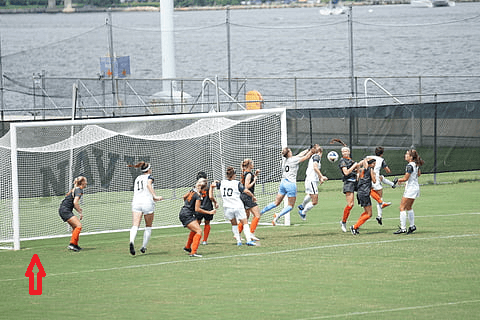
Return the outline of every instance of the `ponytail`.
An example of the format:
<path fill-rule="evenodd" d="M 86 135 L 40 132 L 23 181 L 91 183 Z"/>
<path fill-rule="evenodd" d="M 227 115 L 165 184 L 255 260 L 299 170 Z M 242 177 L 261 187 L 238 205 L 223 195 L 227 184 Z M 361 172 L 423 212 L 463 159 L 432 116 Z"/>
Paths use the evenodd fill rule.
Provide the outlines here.
<path fill-rule="evenodd" d="M 422 166 L 424 164 L 424 160 L 419 156 L 418 152 L 414 149 L 410 149 L 409 152 L 410 156 L 411 156 L 413 161 L 415 162 L 418 167 Z"/>

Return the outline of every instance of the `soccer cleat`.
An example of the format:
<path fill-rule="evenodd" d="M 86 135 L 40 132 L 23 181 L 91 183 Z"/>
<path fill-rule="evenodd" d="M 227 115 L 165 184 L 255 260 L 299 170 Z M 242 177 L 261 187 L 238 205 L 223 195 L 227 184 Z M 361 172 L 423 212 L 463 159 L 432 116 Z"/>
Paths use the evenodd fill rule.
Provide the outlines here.
<path fill-rule="evenodd" d="M 305 213 L 304 215 L 302 210 L 299 210 L 298 215 L 299 213 L 300 218 L 305 221 L 306 219 L 306 215 Z"/>
<path fill-rule="evenodd" d="M 131 255 L 135 255 L 136 253 L 134 247 L 134 245 L 131 241 L 129 247 L 130 253 Z"/>
<path fill-rule="evenodd" d="M 254 241 L 250 241 L 245 244 L 248 246 L 256 246 L 256 243 Z"/>
<path fill-rule="evenodd" d="M 188 255 L 191 257 L 197 257 L 201 258 L 202 256 L 202 255 L 195 253 L 193 254 Z"/>
<path fill-rule="evenodd" d="M 301 203 L 298 207 L 299 211 L 303 211 L 304 209 L 304 207 Z"/>
<path fill-rule="evenodd" d="M 191 251 L 191 248 L 188 248 L 184 247 L 183 250 L 186 252 L 191 253 L 192 249 Z"/>
<path fill-rule="evenodd" d="M 77 251 L 79 251 L 83 249 L 77 245 L 73 245 L 76 247 Z"/>
<path fill-rule="evenodd" d="M 73 251 L 78 252 L 79 250 L 76 245 L 75 245 L 71 243 L 66 247 L 70 250 Z"/>
<path fill-rule="evenodd" d="M 347 232 L 346 222 L 340 221 L 341 228 L 343 232 Z"/>
<path fill-rule="evenodd" d="M 380 225 L 384 224 L 382 222 L 382 217 L 377 216 L 376 218 L 376 222 L 377 221 L 379 225 Z"/>
<path fill-rule="evenodd" d="M 146 248 L 145 247 L 141 247 L 140 250 L 140 252 L 144 254 L 146 252 Z"/>
<path fill-rule="evenodd" d="M 407 232 L 407 231 L 406 229 L 402 229 L 400 226 L 399 229 L 392 234 L 402 234 Z"/>
<path fill-rule="evenodd" d="M 352 233 L 354 235 L 355 235 L 359 234 L 358 229 L 355 229 L 353 225 L 350 227 L 351 234 Z"/>
<path fill-rule="evenodd" d="M 397 187 L 398 179 L 399 178 L 394 178 L 393 183 L 393 184 L 392 188 L 396 188 Z"/>
<path fill-rule="evenodd" d="M 416 227 L 414 224 L 412 227 L 411 225 L 408 229 L 407 234 L 410 234 L 414 232 L 415 230 L 416 232 Z"/>
<path fill-rule="evenodd" d="M 254 241 L 258 241 L 261 239 L 257 238 L 254 234 L 252 234 L 251 239 Z"/>
<path fill-rule="evenodd" d="M 381 206 L 382 209 L 391 205 L 393 203 L 389 202 L 383 202 Z"/>
<path fill-rule="evenodd" d="M 242 246 L 242 242 L 241 241 L 237 241 L 237 246 Z"/>
<path fill-rule="evenodd" d="M 207 241 L 203 241 L 202 244 L 203 245 L 207 245 L 208 244 Z"/>

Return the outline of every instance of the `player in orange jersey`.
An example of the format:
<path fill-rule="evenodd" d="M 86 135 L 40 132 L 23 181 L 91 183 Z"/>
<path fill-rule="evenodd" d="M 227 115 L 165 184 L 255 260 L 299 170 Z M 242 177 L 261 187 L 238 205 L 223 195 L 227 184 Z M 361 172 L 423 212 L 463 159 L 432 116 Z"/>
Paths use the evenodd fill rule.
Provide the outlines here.
<path fill-rule="evenodd" d="M 256 241 L 260 240 L 255 236 L 256 229 L 260 220 L 261 215 L 260 210 L 257 203 L 252 199 L 254 198 L 243 192 L 242 191 L 240 197 L 244 205 L 247 217 L 247 221 L 252 214 L 253 216 L 252 221 L 250 225 L 250 231 L 252 235 L 252 240 Z M 255 185 L 257 180 L 260 173 L 260 169 L 255 170 L 255 173 L 252 172 L 254 165 L 253 161 L 247 158 L 242 161 L 241 166 L 242 171 L 241 176 L 241 182 L 247 190 L 248 189 L 254 196 Z M 243 229 L 243 225 L 240 221 L 238 225 L 239 229 L 240 234 Z"/>
<path fill-rule="evenodd" d="M 364 211 L 358 220 L 356 224 L 351 226 L 350 229 L 353 235 L 359 234 L 358 230 L 372 215 L 372 205 L 371 201 L 370 194 L 372 187 L 372 183 L 376 183 L 376 178 L 375 173 L 373 169 L 375 165 L 376 159 L 365 158 L 365 159 L 359 162 L 359 172 L 357 188 L 357 199 L 360 206 L 364 208 Z"/>
<path fill-rule="evenodd" d="M 187 241 L 187 245 L 184 247 L 184 251 L 188 252 L 191 257 L 202 257 L 202 255 L 196 253 L 201 240 L 202 234 L 202 230 L 196 217 L 196 212 L 204 214 L 216 214 L 216 209 L 208 211 L 201 208 L 202 200 L 201 192 L 207 189 L 207 179 L 201 178 L 196 183 L 195 187 L 188 192 L 183 196 L 184 202 L 184 206 L 180 209 L 179 218 L 184 227 L 188 228 L 190 231 L 189 237 Z"/>
<path fill-rule="evenodd" d="M 74 185 L 73 189 L 69 190 L 61 204 L 59 210 L 59 214 L 63 221 L 68 223 L 72 228 L 72 233 L 71 240 L 68 246 L 68 249 L 77 252 L 81 250 L 82 248 L 78 246 L 79 236 L 82 229 L 82 224 L 80 220 L 84 219 L 83 218 L 83 211 L 80 205 L 80 200 L 83 195 L 83 190 L 87 185 L 87 180 L 84 176 L 80 176 L 74 179 Z M 79 218 L 72 213 L 74 208 L 79 214 Z"/>
<path fill-rule="evenodd" d="M 201 191 L 202 198 L 201 209 L 205 210 L 210 211 L 219 207 L 214 195 L 214 190 L 217 184 L 212 183 L 209 188 Z M 211 227 L 210 223 L 213 219 L 214 215 L 210 214 L 201 213 L 197 212 L 196 215 L 199 224 L 200 226 L 203 219 L 204 223 L 203 239 L 202 244 L 207 246 L 208 242 L 208 238 L 210 233 Z M 202 178 L 207 179 L 207 176 L 205 172 L 202 171 L 197 173 L 197 180 Z"/>

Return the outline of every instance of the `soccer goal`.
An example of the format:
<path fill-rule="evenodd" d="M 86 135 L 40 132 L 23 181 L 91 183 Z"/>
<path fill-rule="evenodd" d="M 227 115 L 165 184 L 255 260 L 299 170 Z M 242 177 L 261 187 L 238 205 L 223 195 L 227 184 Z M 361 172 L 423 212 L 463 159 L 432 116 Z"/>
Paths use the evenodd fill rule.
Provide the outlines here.
<path fill-rule="evenodd" d="M 240 173 L 240 163 L 245 158 L 251 158 L 261 173 L 255 190 L 260 208 L 274 200 L 281 174 L 281 148 L 287 144 L 285 109 L 264 109 L 259 110 L 119 118 L 11 123 L 9 133 L 0 139 L 1 180 L 0 219 L 0 248 L 20 249 L 20 241 L 70 236 L 69 226 L 58 216 L 58 208 L 66 193 L 72 186 L 73 179 L 81 175 L 87 177 L 88 183 L 81 205 L 84 213 L 82 234 L 88 234 L 127 231 L 131 226 L 131 200 L 133 196 L 133 182 L 140 171 L 127 166 L 143 160 L 152 163 L 155 191 L 165 199 L 156 203 L 154 228 L 181 226 L 178 215 L 183 203 L 183 195 L 194 185 L 197 172 L 202 171 L 207 173 L 209 181 L 223 179 L 226 166 L 234 166 Z M 220 206 L 213 223 L 224 223 L 223 211 Z M 273 213 L 269 212 L 262 218 L 262 222 L 271 222 Z M 217 195 L 220 205 L 222 199 Z"/>

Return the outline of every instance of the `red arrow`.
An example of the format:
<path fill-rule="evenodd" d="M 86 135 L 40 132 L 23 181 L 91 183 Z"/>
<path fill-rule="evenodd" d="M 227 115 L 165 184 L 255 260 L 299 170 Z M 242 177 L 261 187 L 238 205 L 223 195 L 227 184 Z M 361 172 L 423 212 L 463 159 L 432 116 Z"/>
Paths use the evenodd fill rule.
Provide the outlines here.
<path fill-rule="evenodd" d="M 29 294 L 32 295 L 41 295 L 42 293 L 42 278 L 46 276 L 46 274 L 43 267 L 37 254 L 34 254 L 29 265 L 25 274 L 25 276 L 29 278 Z M 33 269 L 36 264 L 39 270 L 37 274 L 37 288 L 35 291 L 35 274 L 33 273 Z"/>

